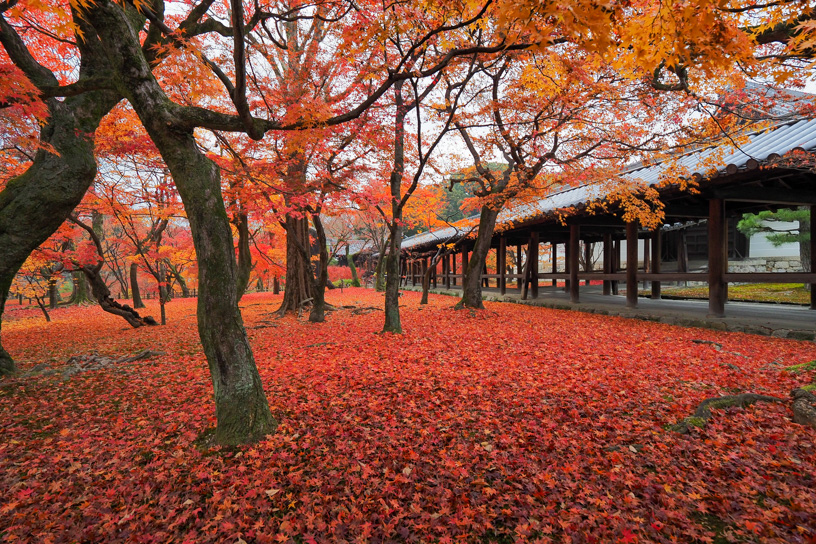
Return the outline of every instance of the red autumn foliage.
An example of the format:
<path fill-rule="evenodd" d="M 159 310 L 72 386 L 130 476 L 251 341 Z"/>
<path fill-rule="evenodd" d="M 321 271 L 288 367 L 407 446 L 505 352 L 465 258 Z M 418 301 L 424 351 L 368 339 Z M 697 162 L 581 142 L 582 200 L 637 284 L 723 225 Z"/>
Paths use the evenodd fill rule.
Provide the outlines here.
<path fill-rule="evenodd" d="M 743 390 L 783 396 L 815 375 L 780 372 L 783 367 L 816 359 L 813 343 L 720 332 L 507 304 L 488 304 L 486 312 L 453 311 L 451 298 L 431 296 L 431 305 L 420 307 L 418 293 L 402 296 L 404 335 L 380 334 L 382 313 L 356 315 L 349 309 L 333 312 L 324 324 L 270 317 L 281 297 L 263 293 L 243 297 L 244 316 L 273 413 L 282 422 L 275 433 L 259 444 L 238 449 L 197 449 L 194 442 L 201 429 L 214 425 L 211 384 L 195 330 L 195 302 L 175 299 L 168 306 L 169 326 L 132 329 L 96 308 L 59 308 L 49 326 L 32 310 L 10 309 L 2 340 L 25 372 L 0 383 L 2 434 L 0 445 L 0 541 L 53 542 L 681 542 L 813 542 L 816 532 L 816 431 L 792 423 L 789 404 L 761 404 L 742 409 L 717 410 L 707 426 L 682 436 L 663 427 L 691 414 L 702 399 Z M 61 377 L 66 360 L 73 354 L 127 355 L 148 348 L 167 352 L 161 357 Z M 380 306 L 380 294 L 354 288 L 327 294 L 334 305 Z M 56 374 L 24 373 L 38 363 L 49 364 Z M 721 343 L 720 351 L 695 339 Z"/>
<path fill-rule="evenodd" d="M 335 282 L 341 280 L 351 280 L 352 278 L 351 269 L 346 266 L 328 266 L 328 276 L 330 281 Z"/>

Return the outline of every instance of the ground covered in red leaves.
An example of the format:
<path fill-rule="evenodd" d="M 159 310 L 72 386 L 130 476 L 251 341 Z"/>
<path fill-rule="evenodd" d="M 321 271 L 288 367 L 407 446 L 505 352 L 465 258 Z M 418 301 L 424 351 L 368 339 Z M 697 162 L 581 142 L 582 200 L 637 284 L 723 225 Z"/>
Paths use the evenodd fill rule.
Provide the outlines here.
<path fill-rule="evenodd" d="M 405 293 L 402 300 L 405 335 L 381 335 L 382 311 L 355 316 L 350 309 L 330 313 L 325 325 L 271 317 L 281 297 L 265 294 L 247 295 L 241 303 L 270 406 L 281 424 L 275 434 L 254 446 L 230 450 L 196 448 L 197 435 L 214 424 L 211 384 L 195 330 L 194 300 L 172 301 L 168 326 L 134 330 L 94 307 L 60 309 L 48 325 L 35 310 L 11 310 L 3 329 L 3 342 L 20 363 L 22 374 L 0 381 L 0 541 L 61 542 L 801 542 L 816 542 L 816 431 L 791 422 L 790 404 L 764 404 L 716 411 L 708 425 L 683 436 L 665 428 L 687 416 L 707 397 L 751 391 L 785 397 L 794 387 L 814 381 L 814 370 L 794 375 L 781 369 L 816 359 L 814 344 L 506 304 L 489 304 L 485 312 L 453 311 L 451 297 L 431 297 L 431 304 L 420 308 L 418 293 Z M 145 349 L 161 350 L 166 356 L 67 375 L 66 362 L 73 354 L 130 355 Z M 379 293 L 349 288 L 343 293 L 329 292 L 329 302 L 361 307 L 382 305 Z"/>

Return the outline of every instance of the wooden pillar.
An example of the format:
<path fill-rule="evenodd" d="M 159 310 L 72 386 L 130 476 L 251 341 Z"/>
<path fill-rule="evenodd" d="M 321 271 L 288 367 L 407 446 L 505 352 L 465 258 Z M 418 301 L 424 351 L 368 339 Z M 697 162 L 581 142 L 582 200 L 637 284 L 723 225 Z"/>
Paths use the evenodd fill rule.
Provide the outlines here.
<path fill-rule="evenodd" d="M 467 248 L 463 246 L 462 251 L 462 276 L 463 274 L 462 282 L 463 287 L 464 285 L 464 275 L 467 274 L 468 266 L 468 250 Z"/>
<path fill-rule="evenodd" d="M 621 248 L 620 239 L 615 239 L 613 243 L 612 269 L 613 273 L 619 273 L 621 266 Z M 613 280 L 611 284 L 612 290 L 612 295 L 619 295 L 619 280 Z"/>
<path fill-rule="evenodd" d="M 452 286 L 456 286 L 457 284 L 457 279 L 455 276 L 457 273 L 458 268 L 457 267 L 457 255 L 455 252 L 451 254 L 452 268 L 452 275 L 451 282 Z"/>
<path fill-rule="evenodd" d="M 565 271 L 567 274 L 571 273 L 572 252 L 572 248 L 571 239 L 565 244 Z M 566 279 L 564 283 L 564 292 L 569 294 L 570 290 L 570 280 Z"/>
<path fill-rule="evenodd" d="M 603 270 L 604 274 L 608 274 L 612 273 L 612 257 L 613 243 L 611 234 L 603 234 Z M 603 295 L 607 296 L 611 295 L 611 287 L 612 283 L 611 280 L 603 280 Z"/>
<path fill-rule="evenodd" d="M 554 243 L 551 243 L 552 263 L 552 273 L 554 274 L 558 272 L 557 258 L 558 254 L 558 244 Z M 555 287 L 557 286 L 557 280 L 553 278 L 552 282 L 552 286 Z"/>
<path fill-rule="evenodd" d="M 425 275 L 428 269 L 428 258 L 424 258 L 421 260 L 420 285 L 424 285 L 424 281 Z"/>
<path fill-rule="evenodd" d="M 654 274 L 659 274 L 661 270 L 662 247 L 661 243 L 662 239 L 662 230 L 659 225 L 654 231 L 651 236 L 652 260 L 651 272 Z M 657 300 L 661 299 L 661 281 L 651 281 L 651 296 L 652 300 Z"/>
<path fill-rule="evenodd" d="M 436 289 L 437 287 L 437 271 L 439 262 L 435 263 L 431 272 L 431 280 L 433 284 L 433 288 Z"/>
<path fill-rule="evenodd" d="M 644 239 L 643 244 L 644 250 L 644 254 L 643 269 L 646 274 L 650 271 L 651 258 L 650 257 L 650 246 L 649 239 Z M 647 283 L 644 279 L 643 288 L 646 289 L 647 287 Z"/>
<path fill-rule="evenodd" d="M 569 271 L 570 275 L 569 285 L 570 301 L 573 303 L 579 303 L 579 282 L 578 278 L 579 266 L 579 256 L 580 226 L 577 224 L 571 224 L 570 229 Z"/>
<path fill-rule="evenodd" d="M 626 299 L 626 306 L 630 308 L 637 308 L 638 290 L 637 280 L 638 256 L 638 225 L 635 220 L 626 224 L 626 238 L 627 248 L 626 271 L 626 288 L 627 292 Z"/>
<path fill-rule="evenodd" d="M 592 257 L 592 244 L 585 240 L 584 243 L 584 252 L 585 268 L 585 272 L 592 272 L 593 270 L 591 259 Z M 585 285 L 589 286 L 591 281 L 590 279 L 585 279 Z"/>
<path fill-rule="evenodd" d="M 523 275 L 522 256 L 522 245 L 518 244 L 516 247 L 516 257 L 517 271 L 517 275 L 521 276 Z M 520 292 L 522 290 L 522 286 L 524 282 L 524 277 L 519 277 L 517 281 L 517 288 Z"/>
<path fill-rule="evenodd" d="M 722 318 L 725 314 L 725 305 L 727 293 L 726 286 L 723 276 L 727 266 L 727 249 L 726 238 L 727 232 L 724 219 L 724 203 L 722 199 L 711 199 L 709 203 L 708 234 L 709 251 L 708 262 L 709 270 L 708 277 L 709 287 L 709 315 Z"/>
<path fill-rule="evenodd" d="M 497 266 L 499 277 L 499 284 L 500 294 L 504 295 L 506 292 L 506 237 L 501 235 L 499 242 L 499 246 L 497 258 Z"/>
<path fill-rule="evenodd" d="M 816 273 L 816 206 L 812 205 L 810 207 L 810 273 Z M 812 283 L 810 286 L 810 298 L 811 300 L 810 309 L 816 310 L 816 283 Z"/>
<path fill-rule="evenodd" d="M 538 298 L 538 285 L 539 279 L 538 272 L 539 274 L 538 266 L 539 244 L 539 233 L 534 231 L 535 232 L 531 232 L 531 252 L 529 256 L 530 262 L 531 292 L 532 299 Z"/>
<path fill-rule="evenodd" d="M 452 254 L 446 254 L 444 258 L 443 266 L 444 270 L 445 282 L 445 288 L 450 290 L 451 286 L 451 260 Z"/>
<path fill-rule="evenodd" d="M 413 263 L 412 278 L 412 285 L 415 286 L 417 285 L 418 269 L 419 264 L 417 260 L 415 258 Z"/>

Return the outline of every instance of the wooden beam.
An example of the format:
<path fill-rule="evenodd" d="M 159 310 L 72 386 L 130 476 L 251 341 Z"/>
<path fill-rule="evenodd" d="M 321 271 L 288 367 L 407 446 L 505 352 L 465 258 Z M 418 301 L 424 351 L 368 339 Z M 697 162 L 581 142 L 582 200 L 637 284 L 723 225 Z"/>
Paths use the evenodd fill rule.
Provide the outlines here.
<path fill-rule="evenodd" d="M 708 275 L 709 291 L 709 315 L 716 317 L 724 317 L 727 292 L 724 277 L 727 265 L 727 245 L 726 238 L 727 232 L 724 219 L 724 203 L 722 199 L 711 199 L 709 203 L 708 233 L 709 253 L 708 263 L 709 269 Z"/>
<path fill-rule="evenodd" d="M 584 239 L 584 254 L 585 272 L 592 272 L 592 264 L 591 259 L 592 255 L 591 254 L 592 244 L 588 240 Z M 590 281 L 586 279 L 585 285 L 588 286 L 590 285 Z"/>
<path fill-rule="evenodd" d="M 621 264 L 621 251 L 620 240 L 615 239 L 613 247 L 612 272 L 616 273 L 620 270 Z M 612 295 L 619 295 L 619 282 L 613 279 L 612 284 Z"/>
<path fill-rule="evenodd" d="M 635 221 L 626 224 L 627 259 L 626 266 L 626 288 L 627 292 L 626 299 L 626 306 L 629 308 L 637 308 L 638 291 L 637 278 L 638 273 L 637 269 L 638 247 L 638 223 Z"/>
<path fill-rule="evenodd" d="M 708 217 L 708 211 L 705 206 L 670 204 L 665 207 L 664 212 L 665 217 L 672 217 L 704 219 Z"/>
<path fill-rule="evenodd" d="M 579 282 L 578 278 L 579 266 L 579 256 L 580 228 L 578 224 L 571 224 L 570 229 L 569 272 L 570 276 L 569 283 L 570 302 L 574 303 L 579 303 Z"/>
<path fill-rule="evenodd" d="M 721 188 L 710 191 L 711 196 L 717 199 L 740 202 L 793 206 L 806 205 L 816 205 L 816 192 L 810 191 L 784 189 L 776 187 L 740 186 L 739 187 Z"/>
<path fill-rule="evenodd" d="M 552 271 L 553 275 L 554 274 L 558 273 L 557 257 L 558 253 L 558 243 L 551 243 Z M 553 288 L 557 286 L 557 281 L 553 279 L 552 284 Z"/>

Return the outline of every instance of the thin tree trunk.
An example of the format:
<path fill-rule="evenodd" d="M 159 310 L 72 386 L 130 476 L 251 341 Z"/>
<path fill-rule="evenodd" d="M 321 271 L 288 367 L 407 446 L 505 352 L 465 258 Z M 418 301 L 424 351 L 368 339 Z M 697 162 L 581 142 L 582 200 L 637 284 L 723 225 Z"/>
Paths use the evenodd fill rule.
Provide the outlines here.
<path fill-rule="evenodd" d="M 145 305 L 142 300 L 138 280 L 138 266 L 136 262 L 130 264 L 130 280 L 133 304 L 134 309 L 138 309 L 145 308 Z"/>
<path fill-rule="evenodd" d="M 35 299 L 45 318 L 47 322 L 51 322 L 51 319 L 46 306 L 42 298 L 38 296 L 35 296 Z"/>
<path fill-rule="evenodd" d="M 496 220 L 500 211 L 489 206 L 483 206 L 481 212 L 478 233 L 463 281 L 463 292 L 462 299 L 456 304 L 456 308 L 469 308 L 484 309 L 481 287 L 481 275 L 485 265 L 487 255 L 490 249 L 491 239 L 495 228 Z"/>
<path fill-rule="evenodd" d="M 190 291 L 185 279 L 176 266 L 168 263 L 168 266 L 170 273 L 177 281 L 182 292 L 182 298 L 190 298 Z"/>
<path fill-rule="evenodd" d="M 394 160 L 389 182 L 391 195 L 392 219 L 389 228 L 390 243 L 388 247 L 388 254 L 385 267 L 386 278 L 385 293 L 385 316 L 383 332 L 402 333 L 399 306 L 399 298 L 400 276 L 399 272 L 402 235 L 402 210 L 399 206 L 402 190 L 402 177 L 404 173 L 405 151 L 405 121 L 408 111 L 404 103 L 402 92 L 403 81 L 394 84 L 396 111 L 395 117 Z"/>
<path fill-rule="evenodd" d="M 238 301 L 242 298 L 246 291 L 248 286 L 252 269 L 252 261 L 250 249 L 250 236 L 248 222 L 248 217 L 246 213 L 242 213 L 238 217 L 236 222 L 238 233 L 237 288 Z"/>
<path fill-rule="evenodd" d="M 113 2 L 95 2 L 86 9 L 87 17 L 110 47 L 106 50 L 117 67 L 120 84 L 127 92 L 127 97 L 171 172 L 184 206 L 190 226 L 199 267 L 198 327 L 201 343 L 209 365 L 214 391 L 217 425 L 214 439 L 221 444 L 245 444 L 262 438 L 276 427 L 267 402 L 238 306 L 236 287 L 236 266 L 232 232 L 221 192 L 221 180 L 219 168 L 200 151 L 193 134 L 193 125 L 180 118 L 154 77 L 143 55 L 139 38 L 130 25 L 122 8 Z"/>
<path fill-rule="evenodd" d="M 280 280 L 278 275 L 275 275 L 273 279 L 273 294 L 276 295 L 280 293 Z"/>

